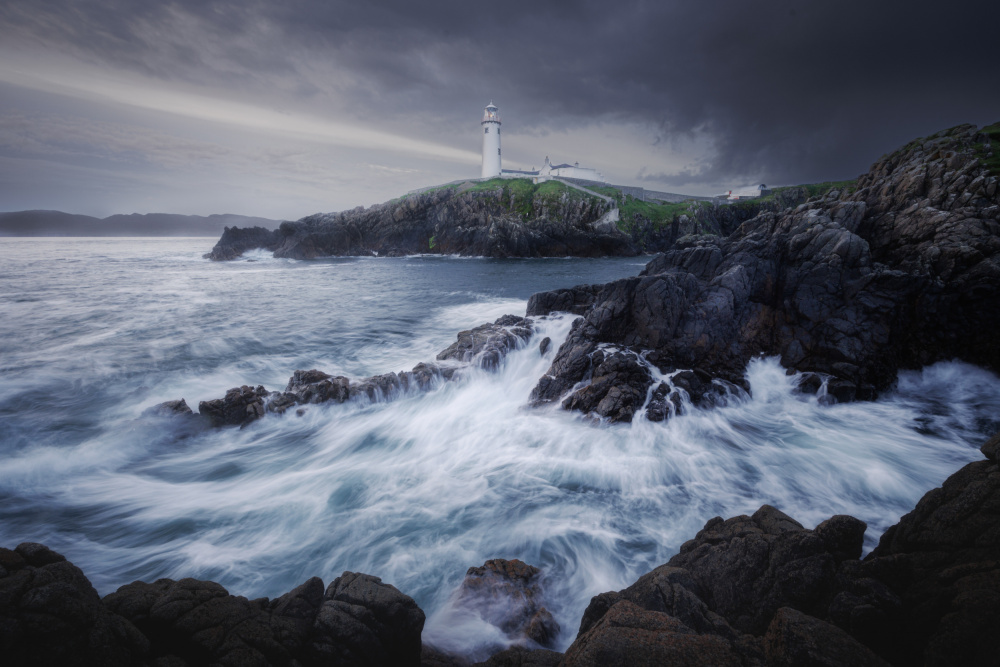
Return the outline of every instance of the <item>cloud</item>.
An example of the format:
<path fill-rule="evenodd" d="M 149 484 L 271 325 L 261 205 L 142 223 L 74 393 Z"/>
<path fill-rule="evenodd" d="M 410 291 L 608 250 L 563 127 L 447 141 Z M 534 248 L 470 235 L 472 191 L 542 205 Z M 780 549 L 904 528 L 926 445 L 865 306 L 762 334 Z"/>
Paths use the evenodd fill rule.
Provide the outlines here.
<path fill-rule="evenodd" d="M 743 182 L 794 183 L 849 177 L 862 172 L 877 156 L 919 135 L 962 122 L 991 123 L 1000 117 L 1000 76 L 988 27 L 1000 24 L 1000 5 L 978 2 L 819 0 L 815 2 L 720 0 L 709 5 L 675 2 L 509 1 L 499 8 L 440 0 L 422 2 L 177 0 L 167 3 L 136 3 L 123 0 L 51 0 L 0 5 L 0 79 L 28 88 L 184 117 L 188 128 L 222 126 L 286 138 L 292 144 L 313 142 L 382 154 L 351 161 L 413 169 L 412 158 L 441 162 L 424 177 L 457 173 L 478 161 L 474 119 L 487 99 L 496 99 L 505 116 L 505 160 L 529 165 L 547 153 L 571 153 L 616 179 L 709 192 Z M 409 172 L 381 172 L 385 179 L 413 177 Z"/>

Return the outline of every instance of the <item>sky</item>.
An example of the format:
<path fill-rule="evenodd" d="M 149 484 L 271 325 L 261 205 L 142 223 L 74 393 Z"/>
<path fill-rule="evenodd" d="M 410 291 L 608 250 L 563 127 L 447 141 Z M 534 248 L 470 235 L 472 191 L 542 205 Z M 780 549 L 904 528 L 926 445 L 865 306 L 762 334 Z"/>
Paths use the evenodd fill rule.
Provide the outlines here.
<path fill-rule="evenodd" d="M 242 214 L 284 219 L 378 203 L 422 187 L 480 175 L 482 109 L 493 100 L 502 113 L 504 168 L 540 167 L 545 158 L 597 168 L 613 183 L 702 196 L 759 183 L 782 185 L 854 178 L 883 154 L 911 140 L 960 123 L 988 124 L 1000 120 L 1000 57 L 995 44 L 1000 2 L 735 0 L 503 1 L 179 0 L 175 2 L 105 0 L 0 0 L 0 211 L 50 209 L 101 216 L 122 213 Z"/>

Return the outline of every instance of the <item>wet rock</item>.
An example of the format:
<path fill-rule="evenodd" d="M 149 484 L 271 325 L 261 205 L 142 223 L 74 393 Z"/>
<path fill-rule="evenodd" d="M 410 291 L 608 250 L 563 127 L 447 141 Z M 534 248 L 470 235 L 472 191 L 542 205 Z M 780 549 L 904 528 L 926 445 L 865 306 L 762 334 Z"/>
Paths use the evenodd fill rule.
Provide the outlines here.
<path fill-rule="evenodd" d="M 588 631 L 580 634 L 566 652 L 562 665 L 568 667 L 607 665 L 620 665 L 658 667 L 664 665 L 719 667 L 725 666 L 742 667 L 743 661 L 740 654 L 730 641 L 718 636 L 698 634 L 679 620 L 665 613 L 646 610 L 626 600 L 617 601 Z"/>
<path fill-rule="evenodd" d="M 424 643 L 421 650 L 421 667 L 469 667 L 472 663 L 461 657 L 437 649 Z"/>
<path fill-rule="evenodd" d="M 477 612 L 485 621 L 497 627 L 514 640 L 527 638 L 542 646 L 552 646 L 561 629 L 543 603 L 543 595 L 540 570 L 519 560 L 492 559 L 486 562 L 482 567 L 470 567 L 457 595 L 457 605 Z"/>
<path fill-rule="evenodd" d="M 484 662 L 475 663 L 474 667 L 559 667 L 563 658 L 563 654 L 554 651 L 543 649 L 530 649 L 519 646 L 514 646 L 493 655 Z"/>
<path fill-rule="evenodd" d="M 63 665 L 72 666 L 129 665 L 139 663 L 148 653 L 148 641 L 132 624 L 106 609 L 85 575 L 61 555 L 40 544 L 23 543 L 14 550 L 0 549 L 0 648 L 4 665 Z"/>
<path fill-rule="evenodd" d="M 646 409 L 646 416 L 649 421 L 657 422 L 667 420 L 672 416 L 680 413 L 682 402 L 681 398 L 678 392 L 665 383 L 661 382 L 652 393 L 651 397 Z"/>
<path fill-rule="evenodd" d="M 588 413 L 592 412 L 613 422 L 630 422 L 634 414 L 645 402 L 647 391 L 652 383 L 652 378 L 647 368 L 640 363 L 633 353 L 615 352 L 603 357 L 593 370 L 593 376 L 590 384 L 576 391 L 563 402 L 563 407 Z"/>
<path fill-rule="evenodd" d="M 883 638 L 882 652 L 895 664 L 991 664 L 996 655 L 994 642 L 990 638 L 1000 616 L 1000 471 L 995 458 L 968 464 L 946 480 L 942 487 L 926 493 L 914 509 L 884 533 L 878 545 L 861 564 L 861 573 L 886 583 L 902 601 L 902 619 Z M 997 436 L 982 447 L 995 456 Z"/>
<path fill-rule="evenodd" d="M 376 667 L 383 665 L 419 665 L 421 658 L 421 634 L 426 617 L 413 600 L 379 578 L 369 575 L 346 572 L 327 587 L 323 603 L 316 618 L 312 639 L 312 653 L 317 661 L 322 660 L 332 664 L 361 665 Z"/>
<path fill-rule="evenodd" d="M 790 606 L 822 617 L 837 587 L 836 558 L 830 553 L 824 540 L 775 508 L 764 505 L 752 517 L 740 516 L 725 520 L 713 519 L 667 563 L 672 566 L 686 569 L 691 575 L 702 598 L 713 601 L 713 610 L 727 619 L 736 630 L 761 635 L 779 607 Z"/>
<path fill-rule="evenodd" d="M 247 228 L 233 227 L 226 227 L 220 239 L 209 253 L 203 257 L 217 261 L 233 260 L 241 256 L 245 251 L 259 248 L 274 251 L 280 244 L 282 237 L 278 232 L 259 227 Z"/>
<path fill-rule="evenodd" d="M 638 277 L 608 283 L 597 294 L 531 394 L 533 405 L 560 400 L 591 371 L 586 359 L 602 344 L 642 353 L 664 373 L 676 368 L 693 368 L 737 386 L 749 360 L 760 354 L 779 356 L 787 368 L 829 377 L 824 403 L 871 399 L 894 383 L 898 370 L 956 358 L 1000 372 L 1000 352 L 993 335 L 1000 327 L 1000 233 L 1000 188 L 986 190 L 990 175 L 976 153 L 984 138 L 969 126 L 941 132 L 930 151 L 915 143 L 882 158 L 858 179 L 857 189 L 833 192 L 792 209 L 762 211 L 724 236 L 675 242 L 672 249 L 652 259 Z M 545 293 L 534 300 L 539 313 L 559 300 L 574 298 L 571 293 Z M 568 409 L 590 410 L 592 401 L 563 401 Z M 806 392 L 815 386 L 814 376 L 803 380 Z"/>
<path fill-rule="evenodd" d="M 554 312 L 567 312 L 578 315 L 583 315 L 594 302 L 603 285 L 579 285 L 575 287 L 537 293 L 529 298 L 526 313 L 527 317 L 548 315 Z"/>
<path fill-rule="evenodd" d="M 266 411 L 265 400 L 270 393 L 262 386 L 252 387 L 245 385 L 228 390 L 224 398 L 199 402 L 199 413 L 210 419 L 212 424 L 217 426 L 228 425 L 244 426 L 264 415 Z"/>
<path fill-rule="evenodd" d="M 838 627 L 786 607 L 778 610 L 763 639 L 763 645 L 768 667 L 842 667 L 846 666 L 869 667 L 888 667 L 888 663 Z"/>
<path fill-rule="evenodd" d="M 491 324 L 481 325 L 471 330 L 459 332 L 457 341 L 437 355 L 437 361 L 453 361 L 463 363 L 474 363 L 480 367 L 489 370 L 496 369 L 504 357 L 529 338 L 532 332 L 532 325 L 529 319 L 506 314 Z"/>
<path fill-rule="evenodd" d="M 540 341 L 539 346 L 539 354 L 544 355 L 548 350 L 550 346 L 551 342 L 551 338 L 545 337 Z"/>
<path fill-rule="evenodd" d="M 311 370 L 298 370 L 293 373 L 285 390 L 289 394 L 293 394 L 299 403 L 320 403 L 331 401 L 342 403 L 351 397 L 350 380 L 342 376 L 331 376 L 319 370 L 313 369 Z"/>
<path fill-rule="evenodd" d="M 177 415 L 184 416 L 193 415 L 193 412 L 184 399 L 167 401 L 151 407 L 144 411 L 143 415 L 166 417 Z"/>
<path fill-rule="evenodd" d="M 390 399 L 396 395 L 402 387 L 402 382 L 396 373 L 388 373 L 371 377 L 350 386 L 352 395 L 361 395 L 366 396 L 371 402 L 376 402 Z"/>

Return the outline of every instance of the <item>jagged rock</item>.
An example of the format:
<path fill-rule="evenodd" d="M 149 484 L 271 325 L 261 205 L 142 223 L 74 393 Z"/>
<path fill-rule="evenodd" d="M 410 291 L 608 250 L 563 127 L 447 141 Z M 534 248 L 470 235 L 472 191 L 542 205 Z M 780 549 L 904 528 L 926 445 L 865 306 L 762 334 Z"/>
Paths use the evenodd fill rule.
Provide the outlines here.
<path fill-rule="evenodd" d="M 992 338 L 1000 326 L 1000 206 L 997 189 L 991 195 L 986 188 L 992 177 L 979 160 L 976 145 L 983 139 L 972 126 L 961 126 L 908 146 L 879 160 L 858 182 L 856 191 L 838 191 L 785 211 L 766 211 L 744 222 L 727 237 L 700 237 L 654 258 L 639 276 L 603 285 L 532 393 L 533 404 L 562 400 L 591 370 L 588 358 L 601 343 L 643 354 L 664 374 L 679 368 L 699 369 L 713 378 L 739 385 L 747 362 L 757 354 L 778 355 L 787 368 L 829 376 L 824 402 L 871 399 L 894 382 L 899 368 L 914 368 L 954 357 L 994 370 L 1000 370 L 1000 348 Z M 569 401 L 566 407 L 588 410 L 591 401 Z M 557 298 L 547 292 L 535 301 L 541 305 Z"/>
<path fill-rule="evenodd" d="M 471 330 L 459 332 L 457 341 L 437 355 L 437 361 L 454 361 L 467 364 L 474 362 L 480 367 L 489 370 L 496 369 L 503 358 L 531 336 L 532 328 L 530 320 L 512 315 L 504 315 L 492 324 L 481 325 Z"/>
<path fill-rule="evenodd" d="M 601 289 L 603 285 L 579 285 L 574 287 L 533 294 L 529 299 L 526 311 L 526 316 L 544 316 L 556 312 L 567 312 L 579 315 L 584 314 L 593 303 Z"/>
<path fill-rule="evenodd" d="M 203 257 L 218 261 L 236 259 L 248 250 L 260 248 L 274 251 L 279 245 L 282 239 L 282 235 L 275 231 L 260 227 L 244 228 L 234 227 L 226 227 L 220 239 L 211 251 Z"/>
<path fill-rule="evenodd" d="M 277 257 L 308 259 L 324 256 L 376 255 L 387 256 L 430 253 L 499 257 L 587 256 L 633 256 L 639 252 L 628 236 L 614 226 L 596 225 L 611 205 L 599 198 L 567 193 L 556 198 L 536 195 L 528 202 L 515 202 L 500 184 L 494 189 L 467 192 L 449 188 L 409 196 L 402 200 L 338 213 L 309 216 L 296 222 L 283 222 L 277 230 L 228 228 L 208 256 L 213 259 L 233 259 L 252 247 L 272 250 Z"/>
<path fill-rule="evenodd" d="M 492 559 L 486 562 L 482 567 L 470 567 L 457 594 L 457 606 L 469 609 L 479 614 L 484 620 L 497 627 L 513 639 L 527 638 L 542 646 L 551 646 L 560 631 L 558 624 L 543 604 L 540 570 L 519 560 Z"/>
<path fill-rule="evenodd" d="M 768 667 L 889 667 L 887 663 L 840 628 L 786 607 L 778 610 L 763 639 L 763 645 Z"/>
<path fill-rule="evenodd" d="M 581 633 L 565 653 L 563 667 L 590 667 L 600 665 L 625 665 L 637 667 L 659 667 L 663 665 L 718 667 L 728 666 L 741 667 L 745 663 L 732 643 L 721 637 L 709 634 L 699 634 L 677 619 L 665 613 L 646 610 L 626 600 L 620 600 L 611 606 L 605 614 L 585 632 Z"/>
<path fill-rule="evenodd" d="M 135 664 L 144 659 L 149 649 L 149 642 L 131 623 L 106 609 L 97 593 L 82 572 L 59 554 L 40 544 L 23 542 L 14 550 L 0 548 L 0 655 L 4 664 L 19 665 L 115 666 Z"/>
<path fill-rule="evenodd" d="M 362 665 L 376 667 L 383 665 L 419 665 L 421 653 L 421 634 L 425 619 L 424 614 L 412 599 L 390 585 L 382 583 L 380 578 L 369 575 L 346 572 L 328 586 L 314 626 L 312 645 L 315 657 L 331 664 Z"/>
<path fill-rule="evenodd" d="M 262 386 L 252 387 L 245 385 L 228 390 L 224 398 L 199 402 L 199 414 L 209 418 L 215 426 L 228 425 L 243 426 L 263 416 L 266 411 L 265 399 L 270 393 Z"/>
<path fill-rule="evenodd" d="M 880 580 L 898 594 L 902 604 L 902 617 L 889 638 L 882 637 L 882 652 L 895 664 L 996 664 L 995 644 L 991 638 L 1000 615 L 1000 470 L 995 457 L 1000 436 L 995 436 L 982 447 L 989 460 L 970 463 L 947 479 L 942 487 L 926 493 L 914 509 L 884 533 L 878 545 L 861 564 L 861 574 Z"/>
<path fill-rule="evenodd" d="M 559 667 L 564 654 L 545 649 L 530 649 L 519 646 L 515 646 L 494 654 L 484 662 L 475 663 L 474 667 Z"/>
<path fill-rule="evenodd" d="M 156 416 L 193 415 L 193 412 L 184 399 L 167 401 L 151 407 L 144 411 L 143 415 Z"/>
<path fill-rule="evenodd" d="M 613 422 L 630 422 L 635 411 L 645 402 L 647 390 L 652 383 L 652 378 L 647 368 L 641 364 L 632 353 L 614 352 L 605 356 L 600 352 L 595 356 L 591 382 L 568 397 L 563 403 L 563 408 L 579 410 L 586 413 L 592 412 Z"/>
<path fill-rule="evenodd" d="M 539 354 L 544 355 L 548 350 L 551 344 L 551 338 L 545 337 L 539 342 Z"/>

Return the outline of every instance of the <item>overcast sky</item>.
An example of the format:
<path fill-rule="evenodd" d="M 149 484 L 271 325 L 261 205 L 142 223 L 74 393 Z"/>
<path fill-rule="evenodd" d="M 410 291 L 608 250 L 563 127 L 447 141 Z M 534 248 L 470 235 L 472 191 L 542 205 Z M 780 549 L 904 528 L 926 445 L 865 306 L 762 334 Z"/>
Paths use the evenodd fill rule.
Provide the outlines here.
<path fill-rule="evenodd" d="M 236 213 L 286 219 L 380 202 L 419 187 L 479 175 L 482 107 L 492 99 L 502 109 L 505 168 L 539 167 L 545 158 L 595 167 L 615 183 L 705 195 L 753 183 L 789 184 L 855 177 L 880 155 L 913 138 L 966 121 L 981 125 L 1000 120 L 1000 56 L 996 44 L 1000 2 L 749 0 L 572 2 L 561 0 L 483 2 L 292 0 L 182 0 L 175 2 L 0 0 L 0 210 L 55 209 L 101 216 L 130 212 Z"/>

